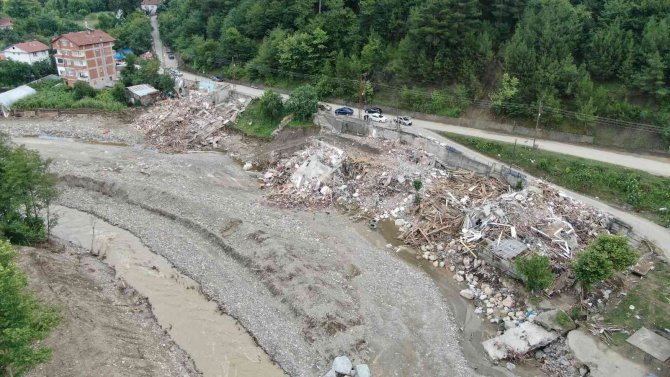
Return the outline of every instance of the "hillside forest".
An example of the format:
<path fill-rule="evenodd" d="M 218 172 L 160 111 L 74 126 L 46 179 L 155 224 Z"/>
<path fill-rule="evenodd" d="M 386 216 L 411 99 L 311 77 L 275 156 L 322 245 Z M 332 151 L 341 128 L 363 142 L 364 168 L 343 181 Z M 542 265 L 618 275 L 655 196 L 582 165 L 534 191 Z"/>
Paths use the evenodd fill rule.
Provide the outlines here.
<path fill-rule="evenodd" d="M 474 104 L 486 104 L 493 112 L 503 116 L 533 118 L 541 105 L 549 112 L 541 119 L 544 126 L 588 129 L 594 125 L 593 115 L 666 127 L 670 122 L 670 1 L 664 0 L 166 0 L 159 9 L 160 32 L 164 41 L 178 51 L 186 64 L 199 71 L 220 72 L 229 77 L 263 81 L 280 86 L 298 82 L 312 82 L 321 97 L 337 97 L 352 101 L 358 100 L 360 78 L 364 80 L 365 100 L 390 103 L 413 110 L 455 116 Z"/>

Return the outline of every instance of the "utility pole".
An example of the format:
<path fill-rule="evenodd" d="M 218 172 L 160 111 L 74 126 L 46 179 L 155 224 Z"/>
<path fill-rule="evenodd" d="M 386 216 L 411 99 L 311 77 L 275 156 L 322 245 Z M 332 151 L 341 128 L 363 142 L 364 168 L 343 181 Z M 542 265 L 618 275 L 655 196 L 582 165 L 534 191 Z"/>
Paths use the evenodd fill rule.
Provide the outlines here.
<path fill-rule="evenodd" d="M 359 114 L 359 119 L 361 119 L 362 118 L 363 110 L 364 92 L 365 86 L 365 78 L 367 74 L 368 73 L 365 73 L 360 76 L 359 101 L 359 109 L 360 107 Z"/>
<path fill-rule="evenodd" d="M 536 146 L 536 139 L 538 135 L 539 129 L 539 123 L 541 115 L 542 107 L 542 101 L 541 99 L 539 100 L 538 113 L 536 121 L 535 133 L 533 141 L 533 147 L 535 150 Z"/>
<path fill-rule="evenodd" d="M 322 8 L 322 0 L 319 0 L 318 10 L 318 14 L 321 14 Z"/>

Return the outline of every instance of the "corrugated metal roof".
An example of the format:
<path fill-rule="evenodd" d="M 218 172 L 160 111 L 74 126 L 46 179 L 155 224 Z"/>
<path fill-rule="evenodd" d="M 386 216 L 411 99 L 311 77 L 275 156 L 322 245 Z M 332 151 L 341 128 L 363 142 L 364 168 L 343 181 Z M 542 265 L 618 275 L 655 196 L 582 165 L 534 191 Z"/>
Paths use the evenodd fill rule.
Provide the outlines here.
<path fill-rule="evenodd" d="M 134 94 L 141 97 L 144 96 L 159 92 L 159 91 L 150 85 L 146 84 L 139 84 L 141 85 L 130 86 L 132 87 L 127 87 L 128 90 Z"/>

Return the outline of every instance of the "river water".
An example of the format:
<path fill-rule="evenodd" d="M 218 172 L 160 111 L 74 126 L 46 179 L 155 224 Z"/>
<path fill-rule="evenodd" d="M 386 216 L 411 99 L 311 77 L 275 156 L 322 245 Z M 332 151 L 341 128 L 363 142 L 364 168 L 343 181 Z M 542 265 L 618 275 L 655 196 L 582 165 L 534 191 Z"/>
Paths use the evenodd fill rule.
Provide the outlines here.
<path fill-rule="evenodd" d="M 53 235 L 101 255 L 106 263 L 115 268 L 117 277 L 121 278 L 149 300 L 158 322 L 181 348 L 190 355 L 199 370 L 207 377 L 227 377 L 286 376 L 279 366 L 272 362 L 267 355 L 235 319 L 220 312 L 218 305 L 201 294 L 198 283 L 180 273 L 164 258 L 152 252 L 135 236 L 129 232 L 83 212 L 56 205 L 53 210 L 58 216 L 58 224 L 52 231 Z"/>

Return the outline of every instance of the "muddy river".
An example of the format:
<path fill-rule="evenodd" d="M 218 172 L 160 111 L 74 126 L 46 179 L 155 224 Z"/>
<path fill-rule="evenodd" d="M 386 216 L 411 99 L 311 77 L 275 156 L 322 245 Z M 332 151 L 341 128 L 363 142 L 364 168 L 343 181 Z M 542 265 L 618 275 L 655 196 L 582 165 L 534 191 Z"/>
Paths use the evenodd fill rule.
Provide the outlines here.
<path fill-rule="evenodd" d="M 267 355 L 235 319 L 220 312 L 218 305 L 201 294 L 199 284 L 178 272 L 165 258 L 153 253 L 136 237 L 130 233 L 83 212 L 58 206 L 54 208 L 59 218 L 58 224 L 53 230 L 53 234 L 61 239 L 69 241 L 104 257 L 105 262 L 115 268 L 117 277 L 121 278 L 149 300 L 154 314 L 162 328 L 166 329 L 174 341 L 191 356 L 199 370 L 207 377 L 227 377 L 286 376 L 281 368 L 271 361 Z"/>

